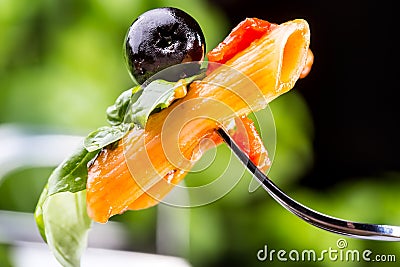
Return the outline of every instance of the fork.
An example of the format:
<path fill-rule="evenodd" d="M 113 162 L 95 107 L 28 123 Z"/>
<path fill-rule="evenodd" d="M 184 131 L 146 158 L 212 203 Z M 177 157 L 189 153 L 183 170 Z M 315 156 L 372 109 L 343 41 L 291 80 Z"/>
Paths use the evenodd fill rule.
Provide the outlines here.
<path fill-rule="evenodd" d="M 365 223 L 355 222 L 332 217 L 316 211 L 298 202 L 290 197 L 285 193 L 266 176 L 249 158 L 238 146 L 223 128 L 219 128 L 217 131 L 220 136 L 249 171 L 253 174 L 261 184 L 265 191 L 281 205 L 288 210 L 308 223 L 327 231 L 355 238 L 364 239 L 386 241 L 400 241 L 400 226 L 396 226 Z"/>

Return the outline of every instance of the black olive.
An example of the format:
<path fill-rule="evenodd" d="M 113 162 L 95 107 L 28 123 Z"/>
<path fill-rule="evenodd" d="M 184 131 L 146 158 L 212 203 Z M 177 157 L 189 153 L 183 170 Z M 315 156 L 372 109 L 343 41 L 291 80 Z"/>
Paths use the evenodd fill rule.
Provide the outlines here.
<path fill-rule="evenodd" d="M 170 7 L 163 7 L 154 9 L 147 11 L 138 17 L 131 25 L 127 33 L 125 41 L 125 55 L 129 71 L 132 77 L 137 83 L 141 84 L 154 74 L 170 66 L 186 62 L 203 60 L 205 51 L 205 40 L 201 28 L 195 19 L 185 12 L 179 9 Z"/>

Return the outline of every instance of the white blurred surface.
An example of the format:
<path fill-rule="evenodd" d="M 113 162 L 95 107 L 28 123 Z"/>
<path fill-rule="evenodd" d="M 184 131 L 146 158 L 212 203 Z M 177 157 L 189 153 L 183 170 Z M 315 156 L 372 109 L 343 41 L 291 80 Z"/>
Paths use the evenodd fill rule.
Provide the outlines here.
<path fill-rule="evenodd" d="M 29 128 L 24 127 L 17 125 L 0 125 L 0 146 L 2 150 L 0 154 L 0 180 L 9 173 L 19 168 L 34 167 L 49 167 L 56 166 L 77 147 L 83 140 L 83 136 L 81 136 L 46 133 L 47 134 L 30 132 Z"/>
<path fill-rule="evenodd" d="M 43 243 L 43 239 L 40 235 L 34 219 L 34 215 L 32 213 L 28 213 L 9 211 L 0 210 L 0 243 L 11 244 L 18 242 L 26 242 Z M 88 246 L 92 247 L 118 250 L 128 246 L 129 243 L 127 238 L 128 236 L 124 228 L 120 223 L 110 221 L 106 224 L 93 223 L 92 227 L 90 230 L 88 240 Z"/>
<path fill-rule="evenodd" d="M 122 248 L 127 246 L 128 242 L 125 230 L 120 223 L 110 221 L 106 224 L 98 224 L 94 223 L 90 231 L 88 243 L 89 247 L 85 252 L 82 258 L 82 263 L 81 267 L 122 267 L 134 266 L 149 267 L 189 267 L 191 266 L 185 259 L 177 257 L 155 254 L 124 251 Z M 52 254 L 46 243 L 42 240 L 35 224 L 33 214 L 0 210 L 0 243 L 11 245 L 10 252 L 10 256 L 14 267 L 62 267 Z M 166 229 L 169 233 L 172 229 Z M 175 245 L 180 242 L 174 242 Z"/>
<path fill-rule="evenodd" d="M 180 258 L 168 256 L 142 253 L 115 250 L 111 250 L 92 248 L 88 248 L 82 258 L 82 267 L 131 267 L 135 266 L 148 267 L 190 267 L 191 265 L 185 260 Z M 18 242 L 15 247 L 11 249 L 11 258 L 16 267 L 62 267 L 56 260 L 51 253 L 47 245 L 38 243 Z"/>

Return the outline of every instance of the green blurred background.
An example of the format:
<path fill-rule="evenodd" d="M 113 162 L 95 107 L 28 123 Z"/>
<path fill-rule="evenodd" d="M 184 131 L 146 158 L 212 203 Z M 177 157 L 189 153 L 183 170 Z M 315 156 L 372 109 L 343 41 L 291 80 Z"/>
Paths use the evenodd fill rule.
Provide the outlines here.
<path fill-rule="evenodd" d="M 297 18 L 306 18 L 311 25 L 312 46 L 316 59 L 314 68 L 309 77 L 298 82 L 294 89 L 270 104 L 276 125 L 276 146 L 274 163 L 269 174 L 272 179 L 294 198 L 311 207 L 334 216 L 375 223 L 400 224 L 400 214 L 398 192 L 400 185 L 397 161 L 366 173 L 364 166 L 352 167 L 364 150 L 351 147 L 352 140 L 357 139 L 357 131 L 349 132 L 349 136 L 329 134 L 350 125 L 337 110 L 343 103 L 340 97 L 327 99 L 320 91 L 340 88 L 338 82 L 325 86 L 324 78 L 335 78 L 343 61 L 327 68 L 323 61 L 330 53 L 342 54 L 333 48 L 336 43 L 342 49 L 343 44 L 321 29 L 325 26 L 322 11 L 335 15 L 328 7 L 319 11 L 317 2 L 309 2 L 309 9 L 292 1 L 261 7 L 256 2 L 190 0 L 182 1 L 118 0 L 114 1 L 92 0 L 64 0 L 54 1 L 0 0 L 0 130 L 15 127 L 31 134 L 65 134 L 83 136 L 106 123 L 105 110 L 121 92 L 132 86 L 122 54 L 123 39 L 130 24 L 142 11 L 161 6 L 175 6 L 191 14 L 200 24 L 205 34 L 207 51 L 216 46 L 238 22 L 247 17 L 255 16 L 278 23 Z M 337 248 L 336 241 L 342 237 L 310 226 L 285 210 L 275 202 L 261 188 L 250 194 L 248 188 L 251 177 L 245 174 L 236 187 L 220 200 L 205 206 L 184 210 L 190 224 L 189 233 L 179 233 L 181 222 L 177 220 L 171 229 L 178 235 L 187 234 L 189 245 L 185 250 L 170 250 L 165 253 L 186 258 L 193 266 L 261 266 L 269 263 L 257 261 L 256 253 L 266 245 L 271 249 L 299 250 L 310 249 L 321 251 L 330 247 Z M 32 213 L 42 188 L 54 166 L 34 167 L 28 165 L 13 171 L 0 178 L 0 210 Z M 147 253 L 163 253 L 157 250 L 156 234 L 158 206 L 144 211 L 132 211 L 113 217 L 111 221 L 121 222 L 130 235 L 130 242 L 125 249 Z M 395 254 L 400 259 L 400 244 L 347 239 L 349 249 L 370 249 L 376 254 Z M 214 167 L 195 178 L 206 181 L 224 169 L 223 159 L 229 155 L 228 148 L 220 147 Z M 366 262 L 343 262 L 326 260 L 306 265 L 315 266 L 365 266 Z M 14 266 L 8 253 L 13 244 L 5 243 L 0 246 L 0 266 Z M 382 146 L 372 144 L 375 140 L 369 140 L 368 156 L 381 153 Z M 268 137 L 274 135 L 273 129 L 263 129 L 263 139 L 268 146 Z M 274 261 L 273 266 L 297 265 L 292 262 Z M 350 8 L 365 17 L 364 11 L 354 4 Z M 352 126 L 365 119 L 357 112 Z M 350 154 L 345 161 L 334 161 L 342 154 Z M 361 51 L 352 46 L 347 46 L 355 56 Z M 328 26 L 342 29 L 343 25 L 328 22 Z M 331 110 L 324 119 L 318 111 Z M 339 13 L 338 18 L 346 19 L 346 13 Z M 12 152 L 5 149 L 1 153 L 6 156 Z M 371 127 L 364 132 L 376 131 L 375 127 Z M 22 149 L 30 150 L 29 144 Z M 174 247 L 173 237 L 169 242 Z M 360 162 L 368 166 L 369 161 Z M 327 105 L 319 104 L 325 100 Z M 194 177 L 188 177 L 189 183 Z"/>

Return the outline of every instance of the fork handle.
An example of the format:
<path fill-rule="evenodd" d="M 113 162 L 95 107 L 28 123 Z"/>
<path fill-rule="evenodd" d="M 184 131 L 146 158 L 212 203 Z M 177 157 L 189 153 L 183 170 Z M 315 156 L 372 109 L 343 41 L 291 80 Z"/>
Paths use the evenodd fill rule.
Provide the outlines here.
<path fill-rule="evenodd" d="M 349 221 L 329 216 L 311 209 L 291 198 L 277 186 L 260 170 L 238 146 L 223 128 L 220 128 L 216 131 L 244 165 L 257 179 L 261 184 L 265 191 L 281 205 L 294 214 L 307 222 L 315 226 L 328 231 L 339 234 L 356 238 L 364 239 L 390 241 L 400 241 L 400 227 L 398 226 L 363 223 Z"/>

